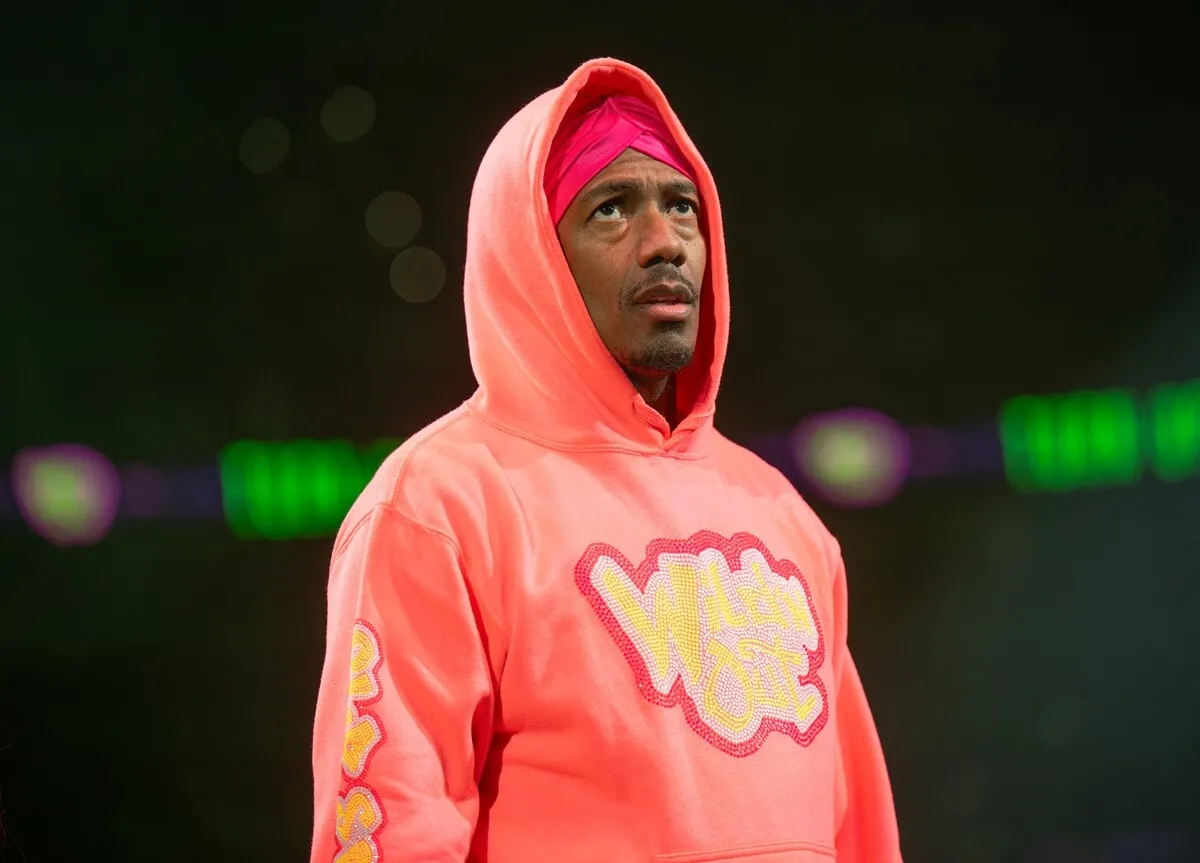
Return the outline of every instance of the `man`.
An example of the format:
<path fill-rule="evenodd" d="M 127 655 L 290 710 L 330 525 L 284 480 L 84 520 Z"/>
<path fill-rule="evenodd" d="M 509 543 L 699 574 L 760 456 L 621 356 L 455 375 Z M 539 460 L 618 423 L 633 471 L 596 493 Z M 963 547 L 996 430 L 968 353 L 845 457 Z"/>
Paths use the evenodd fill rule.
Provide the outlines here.
<path fill-rule="evenodd" d="M 525 107 L 502 129 L 483 159 L 471 200 L 464 290 L 471 355 L 480 388 L 464 405 L 413 437 L 386 461 L 348 516 L 335 544 L 330 574 L 327 649 L 315 726 L 315 861 L 690 861 L 747 860 L 891 863 L 900 859 L 890 787 L 872 719 L 846 643 L 846 586 L 839 546 L 782 476 L 712 428 L 728 333 L 729 298 L 720 210 L 714 180 L 657 86 L 640 70 L 615 60 L 595 60 Z"/>

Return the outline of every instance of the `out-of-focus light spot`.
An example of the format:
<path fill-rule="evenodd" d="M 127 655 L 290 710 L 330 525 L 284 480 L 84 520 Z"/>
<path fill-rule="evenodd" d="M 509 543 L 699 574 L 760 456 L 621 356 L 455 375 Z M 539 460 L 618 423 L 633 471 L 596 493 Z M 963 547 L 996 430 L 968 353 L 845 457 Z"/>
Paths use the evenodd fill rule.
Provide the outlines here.
<path fill-rule="evenodd" d="M 186 518 L 208 519 L 221 517 L 224 513 L 223 485 L 219 465 L 205 465 L 175 470 L 171 479 L 173 491 L 173 514 Z"/>
<path fill-rule="evenodd" d="M 242 136 L 238 154 L 240 162 L 254 174 L 265 174 L 279 166 L 287 155 L 290 145 L 290 134 L 288 128 L 281 122 L 269 116 L 254 121 L 245 131 Z"/>
<path fill-rule="evenodd" d="M 801 473 L 822 497 L 840 506 L 853 507 L 877 506 L 889 501 L 897 494 L 907 477 L 909 461 L 909 443 L 906 431 L 890 418 L 870 410 L 852 409 L 813 416 L 801 422 L 793 432 L 793 454 Z"/>
<path fill-rule="evenodd" d="M 150 519 L 163 516 L 167 509 L 171 495 L 168 480 L 161 470 L 152 466 L 143 464 L 134 464 L 121 469 L 122 495 L 122 514 L 135 519 Z"/>
<path fill-rule="evenodd" d="M 121 491 L 120 479 L 115 468 L 103 455 L 81 444 L 22 449 L 14 458 L 12 476 L 13 493 L 22 515 L 36 532 L 58 546 L 85 545 L 97 542 L 108 532 L 115 518 Z"/>
<path fill-rule="evenodd" d="M 346 440 L 238 441 L 225 448 L 220 455 L 220 492 L 227 521 L 235 534 L 244 538 L 287 539 L 330 535 L 335 532 L 356 498 L 387 455 L 399 445 L 399 440 L 385 439 L 359 449 Z"/>
<path fill-rule="evenodd" d="M 908 430 L 911 443 L 911 478 L 920 479 L 953 476 L 959 459 L 959 446 L 955 435 L 947 430 L 924 426 L 919 426 Z"/>
<path fill-rule="evenodd" d="M 395 191 L 380 193 L 368 206 L 365 215 L 365 221 L 368 232 L 377 243 L 388 248 L 400 248 L 408 244 L 417 235 L 422 219 L 421 209 L 415 199 L 406 193 Z"/>
<path fill-rule="evenodd" d="M 1200 379 L 1180 384 L 1163 384 L 1153 388 L 1148 397 L 1148 412 L 1152 429 L 1150 459 L 1157 476 L 1164 481 L 1173 482 L 1200 472 Z"/>
<path fill-rule="evenodd" d="M 320 113 L 321 125 L 330 138 L 341 143 L 347 143 L 359 139 L 371 129 L 376 119 L 376 107 L 374 99 L 366 90 L 352 86 L 338 88 L 324 104 Z"/>
<path fill-rule="evenodd" d="M 392 288 L 399 296 L 409 302 L 418 303 L 428 302 L 437 296 L 444 285 L 447 275 L 445 266 L 438 254 L 430 249 L 422 247 L 411 247 L 399 253 L 393 261 L 390 268 L 389 277 Z"/>
<path fill-rule="evenodd" d="M 1040 396 L 1024 395 L 1008 400 L 999 412 L 999 428 L 1007 477 L 1014 488 L 1023 492 L 1044 491 L 1064 492 L 1083 487 L 1132 484 L 1142 477 L 1143 463 L 1141 418 L 1136 396 L 1125 389 L 1082 390 L 1059 395 Z"/>

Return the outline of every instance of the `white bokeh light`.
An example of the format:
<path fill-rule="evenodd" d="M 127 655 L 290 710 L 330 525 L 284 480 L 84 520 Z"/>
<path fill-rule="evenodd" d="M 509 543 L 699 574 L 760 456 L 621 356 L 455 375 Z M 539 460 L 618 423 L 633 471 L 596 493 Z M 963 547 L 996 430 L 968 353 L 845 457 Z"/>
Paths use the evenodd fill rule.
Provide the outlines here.
<path fill-rule="evenodd" d="M 395 191 L 388 191 L 380 194 L 368 205 L 365 215 L 365 222 L 368 232 L 376 242 L 387 248 L 400 248 L 411 242 L 418 232 L 422 219 L 421 209 L 416 200 L 406 193 Z"/>
<path fill-rule="evenodd" d="M 372 96 L 365 90 L 352 86 L 345 86 L 337 89 L 324 104 L 320 113 L 320 121 L 323 129 L 332 139 L 340 143 L 348 143 L 359 139 L 373 127 L 376 117 L 376 105 Z"/>
<path fill-rule="evenodd" d="M 253 122 L 243 133 L 238 151 L 239 161 L 254 174 L 265 174 L 279 166 L 287 156 L 290 146 L 290 134 L 288 128 L 279 120 L 269 117 L 263 117 Z"/>
<path fill-rule="evenodd" d="M 411 247 L 399 253 L 390 265 L 389 278 L 392 288 L 401 298 L 413 303 L 423 303 L 434 299 L 443 288 L 446 278 L 446 268 L 439 255 L 433 250 L 422 247 Z"/>

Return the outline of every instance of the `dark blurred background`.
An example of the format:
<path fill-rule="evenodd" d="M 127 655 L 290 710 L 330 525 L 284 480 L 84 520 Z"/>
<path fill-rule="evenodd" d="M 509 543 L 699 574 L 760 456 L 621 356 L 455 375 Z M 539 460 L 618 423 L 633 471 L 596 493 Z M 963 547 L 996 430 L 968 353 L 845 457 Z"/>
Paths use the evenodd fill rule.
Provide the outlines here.
<path fill-rule="evenodd" d="M 618 56 L 657 78 L 717 176 L 725 212 L 734 300 L 733 337 L 716 424 L 788 470 L 842 542 L 850 571 L 852 640 L 889 760 L 908 861 L 1200 861 L 1200 626 L 1200 247 L 1200 125 L 1193 27 L 1182 12 L 871 15 L 856 7 L 751 14 L 744 5 L 462 16 L 398 3 L 285 4 L 257 1 L 187 9 L 123 4 L 4 11 L 2 116 L 0 470 L 0 857 L 11 861 L 306 860 L 311 818 L 310 727 L 323 650 L 325 577 L 333 529 L 386 449 L 465 399 L 473 389 L 460 298 L 467 204 L 477 162 L 504 119 L 590 56 Z"/>

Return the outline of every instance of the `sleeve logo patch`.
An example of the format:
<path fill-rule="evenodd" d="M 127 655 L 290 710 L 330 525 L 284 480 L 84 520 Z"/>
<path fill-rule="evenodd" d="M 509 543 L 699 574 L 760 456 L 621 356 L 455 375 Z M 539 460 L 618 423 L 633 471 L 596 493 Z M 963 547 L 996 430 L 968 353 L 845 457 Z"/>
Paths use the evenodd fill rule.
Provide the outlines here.
<path fill-rule="evenodd" d="M 373 628 L 364 621 L 356 621 L 352 635 L 350 678 L 345 737 L 342 759 L 342 773 L 349 784 L 337 799 L 335 831 L 339 850 L 333 863 L 378 863 L 383 859 L 375 838 L 387 819 L 372 789 L 363 782 L 353 782 L 363 775 L 375 751 L 386 737 L 377 717 L 367 707 L 380 698 L 381 691 L 378 671 L 382 663 L 379 639 Z"/>
<path fill-rule="evenodd" d="M 383 740 L 383 731 L 376 718 L 366 707 L 378 699 L 381 692 L 377 672 L 382 660 L 377 637 L 369 625 L 361 621 L 356 623 L 353 630 L 349 693 L 347 712 L 345 740 L 342 761 L 343 771 L 348 778 L 355 779 L 361 776 L 372 753 Z"/>
<path fill-rule="evenodd" d="M 336 831 L 338 842 L 341 849 L 334 859 L 335 863 L 376 863 L 380 858 L 379 851 L 373 837 L 383 823 L 383 814 L 373 792 L 367 788 L 359 786 L 348 789 L 344 796 L 338 798 Z"/>
<path fill-rule="evenodd" d="M 645 559 L 635 567 L 616 549 L 604 543 L 591 544 L 575 568 L 576 582 L 632 666 L 641 692 L 650 702 L 665 707 L 680 706 L 691 728 L 705 740 L 730 755 L 742 757 L 755 753 L 771 731 L 780 732 L 805 747 L 813 741 L 828 719 L 827 692 L 817 673 L 824 660 L 824 639 L 809 586 L 797 567 L 787 560 L 776 560 L 758 539 L 742 532 L 728 539 L 704 530 L 685 540 L 655 540 L 649 544 Z"/>

